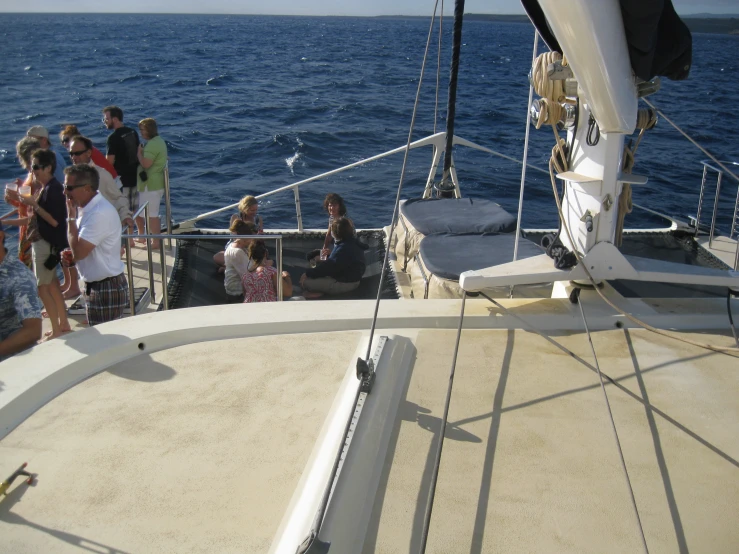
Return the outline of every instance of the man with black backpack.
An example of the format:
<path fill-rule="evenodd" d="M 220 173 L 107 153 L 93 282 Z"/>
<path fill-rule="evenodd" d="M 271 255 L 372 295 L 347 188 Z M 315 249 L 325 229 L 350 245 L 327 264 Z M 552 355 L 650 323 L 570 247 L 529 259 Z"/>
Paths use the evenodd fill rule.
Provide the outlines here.
<path fill-rule="evenodd" d="M 139 138 L 136 130 L 123 125 L 123 112 L 118 106 L 108 106 L 103 109 L 103 122 L 106 127 L 114 132 L 108 137 L 106 156 L 107 160 L 112 163 L 122 182 L 124 195 L 128 198 L 130 211 L 135 211 L 137 202 L 137 171 L 138 163 L 137 154 L 139 143 Z"/>

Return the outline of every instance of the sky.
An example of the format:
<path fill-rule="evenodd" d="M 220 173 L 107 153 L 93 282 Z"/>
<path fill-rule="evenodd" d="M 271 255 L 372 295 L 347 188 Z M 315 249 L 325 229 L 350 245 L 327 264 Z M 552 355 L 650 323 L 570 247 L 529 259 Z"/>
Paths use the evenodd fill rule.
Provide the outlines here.
<path fill-rule="evenodd" d="M 0 0 L 0 12 L 66 12 L 96 13 L 101 12 L 155 13 L 207 13 L 293 15 L 326 15 L 359 16 L 394 15 L 410 15 L 431 16 L 435 0 L 217 0 L 126 0 L 122 2 L 107 2 L 103 0 L 33 0 L 26 2 L 15 0 Z M 739 14 L 739 0 L 672 0 L 677 12 L 682 15 L 700 13 Z M 519 0 L 466 0 L 464 13 L 524 14 Z M 452 14 L 453 0 L 444 0 L 444 14 Z"/>

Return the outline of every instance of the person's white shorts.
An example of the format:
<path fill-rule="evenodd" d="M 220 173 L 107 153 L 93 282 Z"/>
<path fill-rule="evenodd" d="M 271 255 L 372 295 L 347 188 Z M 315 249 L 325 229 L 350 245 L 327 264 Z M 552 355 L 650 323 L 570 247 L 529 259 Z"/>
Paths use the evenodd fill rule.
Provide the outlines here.
<path fill-rule="evenodd" d="M 138 207 L 144 206 L 144 203 L 148 202 L 149 214 L 149 218 L 159 218 L 159 214 L 160 206 L 163 195 L 163 190 L 157 191 L 139 191 Z"/>

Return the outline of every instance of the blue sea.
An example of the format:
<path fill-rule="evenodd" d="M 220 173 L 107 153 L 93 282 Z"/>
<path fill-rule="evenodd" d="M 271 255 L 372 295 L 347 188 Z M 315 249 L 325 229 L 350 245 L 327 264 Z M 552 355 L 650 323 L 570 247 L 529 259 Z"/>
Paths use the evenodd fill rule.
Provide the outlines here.
<path fill-rule="evenodd" d="M 124 123 L 134 127 L 142 117 L 155 117 L 169 149 L 174 219 L 180 221 L 239 200 L 244 194 L 258 194 L 406 144 L 430 20 L 412 19 L 200 15 L 41 14 L 0 14 L 2 49 L 0 65 L 0 183 L 22 175 L 13 146 L 31 125 L 45 125 L 55 137 L 63 124 L 74 123 L 104 151 L 107 132 L 101 122 L 101 108 L 112 103 L 124 109 Z M 464 26 L 455 134 L 520 160 L 523 154 L 533 29 L 529 24 L 468 21 Z M 649 98 L 700 143 L 722 160 L 739 161 L 739 138 L 733 125 L 739 98 L 739 36 L 694 34 L 693 68 L 689 79 L 682 82 L 663 81 L 662 91 Z M 662 120 L 640 145 L 634 172 L 649 176 L 649 185 L 636 189 L 633 201 L 665 213 L 683 216 L 696 211 L 704 155 Z M 376 227 L 389 223 L 402 163 L 402 153 L 301 188 L 302 210 L 306 227 L 324 227 L 326 218 L 320 209 L 323 196 L 332 190 L 345 196 L 358 227 Z M 511 212 L 518 210 L 520 165 L 485 153 L 458 148 L 454 159 L 465 195 L 495 199 Z M 444 20 L 438 111 L 436 118 L 437 22 L 424 78 L 413 139 L 444 129 L 451 39 L 451 17 Z M 529 171 L 524 202 L 524 227 L 553 227 L 557 223 L 548 177 Z M 259 208 L 268 228 L 294 228 L 297 220 L 291 191 L 266 199 Z M 424 185 L 431 155 L 429 149 L 411 153 L 403 196 L 418 195 Z M 545 168 L 552 144 L 551 129 L 532 130 L 529 162 Z M 635 210 L 626 226 L 665 226 L 665 221 Z M 736 184 L 724 178 L 724 233 L 736 193 Z M 207 226 L 225 227 L 228 214 L 202 222 Z"/>

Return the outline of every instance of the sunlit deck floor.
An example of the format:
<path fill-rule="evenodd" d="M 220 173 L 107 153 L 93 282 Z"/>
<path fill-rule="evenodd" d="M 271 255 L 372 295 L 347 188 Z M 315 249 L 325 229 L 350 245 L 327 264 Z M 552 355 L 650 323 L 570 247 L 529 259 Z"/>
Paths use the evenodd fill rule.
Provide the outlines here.
<path fill-rule="evenodd" d="M 137 244 L 131 251 L 135 288 L 150 288 L 147 253 L 146 248 L 142 245 Z M 138 313 L 143 314 L 157 311 L 162 298 L 161 268 L 159 250 L 152 250 L 152 264 L 154 275 L 155 302 L 147 302 Z M 72 331 L 88 327 L 85 314 L 67 314 Z M 167 247 L 165 242 L 165 262 L 167 269 L 167 280 L 171 274 L 173 268 L 175 247 L 174 241 L 171 248 Z M 47 317 L 42 320 L 43 333 L 51 331 L 51 325 Z M 67 308 L 71 307 L 77 298 L 75 298 L 66 301 Z M 122 258 L 125 264 L 126 259 L 125 254 Z M 130 317 L 127 313 L 125 317 Z M 125 271 L 127 277 L 127 269 Z"/>
<path fill-rule="evenodd" d="M 26 460 L 39 479 L 33 487 L 18 482 L 0 504 L 1 550 L 9 552 L 266 552 L 271 542 L 329 408 L 363 333 L 349 331 L 216 341 L 173 348 L 123 362 L 69 390 L 37 412 L 0 442 L 0 459 L 6 472 Z M 640 537 L 587 339 L 583 334 L 555 334 L 549 340 L 524 330 L 465 330 L 462 337 L 427 552 L 641 552 Z M 593 334 L 601 370 L 613 380 L 606 385 L 650 552 L 735 552 L 739 539 L 739 395 L 739 360 L 641 331 L 612 330 Z M 363 553 L 417 552 L 456 332 L 442 329 L 382 330 L 383 335 L 407 337 L 417 350 L 401 405 Z M 727 335 L 685 334 L 726 345 L 734 342 Z"/>

